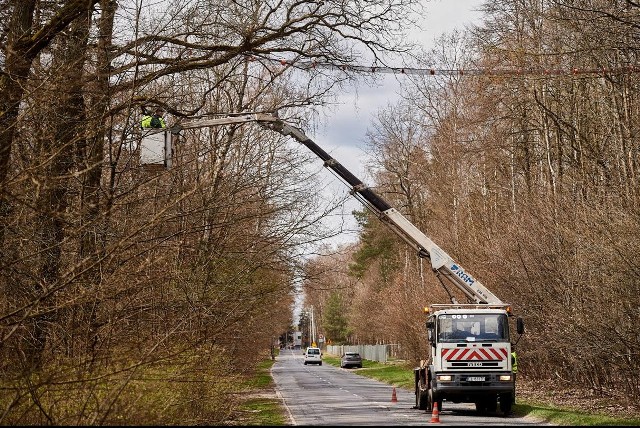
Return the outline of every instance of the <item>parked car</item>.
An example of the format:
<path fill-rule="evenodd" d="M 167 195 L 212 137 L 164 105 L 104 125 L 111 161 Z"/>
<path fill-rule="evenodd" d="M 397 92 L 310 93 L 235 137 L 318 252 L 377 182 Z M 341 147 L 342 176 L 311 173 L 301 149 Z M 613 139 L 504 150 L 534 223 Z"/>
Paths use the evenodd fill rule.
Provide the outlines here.
<path fill-rule="evenodd" d="M 341 356 L 340 365 L 341 368 L 347 368 L 351 367 L 362 368 L 362 359 L 361 355 L 357 352 L 346 352 Z"/>
<path fill-rule="evenodd" d="M 304 361 L 304 365 L 311 364 L 315 364 L 322 365 L 322 353 L 320 349 L 321 348 L 313 347 L 308 347 L 305 352 Z"/>

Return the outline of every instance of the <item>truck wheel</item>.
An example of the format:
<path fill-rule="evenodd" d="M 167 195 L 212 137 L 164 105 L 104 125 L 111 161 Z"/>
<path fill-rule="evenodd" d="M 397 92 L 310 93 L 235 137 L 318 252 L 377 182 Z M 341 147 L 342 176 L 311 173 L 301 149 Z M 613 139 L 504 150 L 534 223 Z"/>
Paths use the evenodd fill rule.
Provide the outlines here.
<path fill-rule="evenodd" d="M 416 398 L 416 407 L 420 410 L 426 410 L 431 411 L 431 409 L 428 409 L 428 389 L 424 384 L 422 380 L 420 380 L 417 385 Z"/>
<path fill-rule="evenodd" d="M 492 396 L 486 399 L 486 404 L 485 404 L 487 412 L 491 413 L 495 413 L 497 408 L 497 401 L 498 397 L 496 396 Z"/>
<path fill-rule="evenodd" d="M 439 398 L 438 396 L 433 389 L 430 388 L 428 391 L 427 405 L 427 409 L 425 409 L 429 412 L 432 412 L 434 407 L 434 403 L 437 403 L 438 411 L 442 411 L 442 398 Z"/>
<path fill-rule="evenodd" d="M 500 409 L 502 412 L 504 416 L 508 416 L 511 414 L 513 401 L 513 397 L 511 393 L 500 394 Z"/>
<path fill-rule="evenodd" d="M 433 412 L 433 403 L 437 403 L 438 405 L 438 412 L 442 411 L 442 398 L 438 398 L 438 396 L 433 389 L 429 389 L 429 399 L 427 406 L 427 410 L 428 408 L 430 412 Z"/>
<path fill-rule="evenodd" d="M 492 396 L 487 398 L 482 398 L 475 402 L 477 412 L 481 414 L 492 413 L 496 412 L 497 404 L 497 396 Z"/>

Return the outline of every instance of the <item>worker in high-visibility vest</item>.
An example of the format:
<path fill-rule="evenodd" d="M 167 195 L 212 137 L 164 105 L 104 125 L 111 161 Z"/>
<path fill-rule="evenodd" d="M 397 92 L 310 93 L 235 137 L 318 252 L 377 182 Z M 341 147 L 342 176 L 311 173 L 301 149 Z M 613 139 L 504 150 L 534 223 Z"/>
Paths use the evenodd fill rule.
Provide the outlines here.
<path fill-rule="evenodd" d="M 166 128 L 166 123 L 162 116 L 163 110 L 160 108 L 156 108 L 152 115 L 148 114 L 145 108 L 143 106 L 143 112 L 144 116 L 141 122 L 141 126 L 143 129 L 148 128 Z"/>

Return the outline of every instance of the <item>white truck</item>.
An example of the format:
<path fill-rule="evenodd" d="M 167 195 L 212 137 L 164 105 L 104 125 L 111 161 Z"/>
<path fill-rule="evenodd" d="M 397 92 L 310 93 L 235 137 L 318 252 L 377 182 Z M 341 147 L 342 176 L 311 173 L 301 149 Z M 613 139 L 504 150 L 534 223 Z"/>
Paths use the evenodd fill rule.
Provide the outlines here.
<path fill-rule="evenodd" d="M 512 355 L 514 345 L 510 332 L 511 307 L 500 300 L 408 220 L 308 137 L 298 128 L 289 124 L 272 114 L 262 113 L 249 113 L 186 122 L 164 131 L 166 156 L 170 156 L 171 136 L 179 133 L 183 129 L 253 122 L 286 136 L 290 136 L 308 148 L 350 187 L 352 195 L 357 199 L 400 237 L 417 251 L 418 256 L 429 259 L 432 269 L 451 298 L 451 304 L 433 304 L 424 311 L 429 315 L 426 324 L 431 354 L 414 369 L 415 387 L 415 408 L 432 412 L 434 405 L 441 410 L 443 401 L 475 403 L 476 410 L 481 413 L 497 411 L 498 404 L 504 415 L 509 414 L 515 401 L 515 378 Z M 468 299 L 468 303 L 459 303 L 447 288 L 445 281 L 454 286 Z M 519 340 L 524 331 L 524 321 L 518 316 L 515 322 Z M 171 159 L 164 159 L 164 166 L 171 165 Z M 150 144 L 159 144 L 155 139 Z M 143 137 L 142 146 L 144 150 L 145 141 Z"/>

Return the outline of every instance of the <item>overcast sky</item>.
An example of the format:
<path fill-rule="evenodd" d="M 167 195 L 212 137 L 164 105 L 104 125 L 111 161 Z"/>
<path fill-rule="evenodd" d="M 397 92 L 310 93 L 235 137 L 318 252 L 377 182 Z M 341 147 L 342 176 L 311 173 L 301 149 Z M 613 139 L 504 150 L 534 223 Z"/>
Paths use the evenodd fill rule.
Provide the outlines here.
<path fill-rule="evenodd" d="M 366 154 L 365 135 L 377 111 L 396 102 L 402 79 L 402 75 L 386 74 L 384 80 L 384 85 L 376 87 L 361 87 L 356 91 L 342 95 L 339 106 L 332 108 L 333 115 L 327 120 L 326 125 L 307 135 L 352 173 L 366 184 L 372 184 L 365 172 Z M 416 31 L 416 40 L 428 49 L 433 46 L 434 40 L 444 33 L 450 32 L 457 28 L 462 29 L 467 25 L 480 22 L 481 14 L 477 10 L 484 0 L 425 0 L 427 13 L 422 23 L 426 31 Z M 348 203 L 329 220 L 335 224 L 342 222 L 348 230 L 332 240 L 330 244 L 334 247 L 347 242 L 354 242 L 357 237 L 355 230 L 356 225 L 350 213 L 355 209 L 361 209 L 363 205 L 354 198 L 350 198 Z M 327 170 L 327 187 L 323 192 L 345 194 L 350 189 Z"/>

